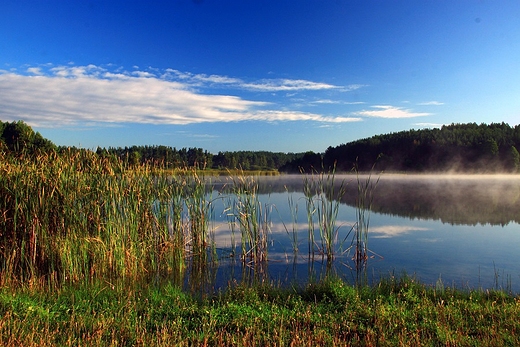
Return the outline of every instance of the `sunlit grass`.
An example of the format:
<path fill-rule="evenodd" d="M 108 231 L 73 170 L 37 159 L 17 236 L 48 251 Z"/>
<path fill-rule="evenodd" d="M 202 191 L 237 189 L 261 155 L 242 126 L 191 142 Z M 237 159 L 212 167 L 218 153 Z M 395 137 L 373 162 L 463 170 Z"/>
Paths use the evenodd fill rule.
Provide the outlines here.
<path fill-rule="evenodd" d="M 64 283 L 80 283 L 102 279 L 111 283 L 121 281 L 126 283 L 168 277 L 176 278 L 176 283 L 182 283 L 188 270 L 191 278 L 207 271 L 206 264 L 217 261 L 213 224 L 216 200 L 229 201 L 227 213 L 233 216 L 230 225 L 240 230 L 241 257 L 245 264 L 265 264 L 267 260 L 267 240 L 269 229 L 271 207 L 259 201 L 258 184 L 250 173 L 241 171 L 240 176 L 227 171 L 233 178 L 233 187 L 227 195 L 212 198 L 210 180 L 214 172 L 187 169 L 171 171 L 156 164 L 130 165 L 114 157 L 99 156 L 89 151 L 68 151 L 41 155 L 35 158 L 15 157 L 2 154 L 0 185 L 0 226 L 3 230 L 0 241 L 0 283 L 8 285 L 27 282 L 49 286 L 58 286 Z"/>
<path fill-rule="evenodd" d="M 185 205 L 187 189 L 199 184 L 204 188 L 204 182 L 199 182 L 189 185 L 185 177 L 172 177 L 153 167 L 144 165 L 136 168 L 125 168 L 121 162 L 98 157 L 93 153 L 86 151 L 77 153 L 41 156 L 33 160 L 21 160 L 7 157 L 2 160 L 0 189 L 2 193 L 0 223 L 4 232 L 0 241 L 2 281 L 38 281 L 53 280 L 73 283 L 86 281 L 96 278 L 104 278 L 110 281 L 120 280 L 137 281 L 159 272 L 182 272 L 185 253 L 188 247 L 194 245 L 195 235 L 183 219 L 182 211 Z M 197 225 L 196 232 L 205 232 Z"/>

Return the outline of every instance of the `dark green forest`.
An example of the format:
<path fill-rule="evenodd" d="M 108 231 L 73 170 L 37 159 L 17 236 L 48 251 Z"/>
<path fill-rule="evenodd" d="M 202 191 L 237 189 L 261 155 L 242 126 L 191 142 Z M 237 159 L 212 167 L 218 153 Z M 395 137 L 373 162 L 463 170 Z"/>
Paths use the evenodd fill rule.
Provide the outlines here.
<path fill-rule="evenodd" d="M 202 148 L 183 148 L 179 149 L 161 145 L 155 146 L 141 146 L 98 148 L 94 151 L 100 156 L 119 160 L 129 165 L 151 164 L 158 165 L 167 169 L 184 168 L 193 168 L 201 170 L 208 169 L 231 169 L 254 170 L 273 170 L 277 171 L 280 167 L 301 157 L 303 154 L 260 151 L 243 151 L 210 153 Z M 12 122 L 0 122 L 0 151 L 17 156 L 35 156 L 53 151 L 60 153 L 81 152 L 90 150 L 73 147 L 57 146 L 50 141 L 42 137 L 38 132 L 34 132 L 32 128 L 22 121 Z"/>
<path fill-rule="evenodd" d="M 334 147 L 329 147 L 323 157 L 324 167 L 331 167 L 336 163 L 337 170 L 344 171 L 350 170 L 356 162 L 360 170 L 368 170 L 375 162 L 377 170 L 393 171 L 420 172 L 431 171 L 480 172 L 519 171 L 520 157 L 518 150 L 520 146 L 520 125 L 512 127 L 505 123 L 479 124 L 469 123 L 467 124 L 453 124 L 433 129 L 412 130 L 374 136 Z"/>
<path fill-rule="evenodd" d="M 441 172 L 445 171 L 462 172 L 520 172 L 520 125 L 513 127 L 505 123 L 480 124 L 469 123 L 445 125 L 440 128 L 402 131 L 393 133 L 378 135 L 329 148 L 323 153 L 306 152 L 302 153 L 290 153 L 259 151 L 229 151 L 213 154 L 201 148 L 183 148 L 179 149 L 166 146 L 143 146 L 96 148 L 97 155 L 118 159 L 129 165 L 137 165 L 145 163 L 157 164 L 167 168 L 226 169 L 261 170 L 276 170 L 281 172 L 290 173 L 330 170 L 335 167 L 338 172 L 351 171 L 355 165 L 359 171 L 366 171 L 374 167 L 378 170 L 402 172 Z M 43 137 L 22 121 L 8 123 L 0 121 L 0 150 L 11 155 L 35 155 L 52 151 L 89 151 L 72 147 L 57 146 Z"/>
<path fill-rule="evenodd" d="M 50 141 L 42 137 L 38 132 L 34 132 L 32 128 L 22 121 L 14 122 L 4 122 L 0 121 L 0 150 L 2 150 L 13 155 L 32 155 L 57 150 L 57 147 Z"/>

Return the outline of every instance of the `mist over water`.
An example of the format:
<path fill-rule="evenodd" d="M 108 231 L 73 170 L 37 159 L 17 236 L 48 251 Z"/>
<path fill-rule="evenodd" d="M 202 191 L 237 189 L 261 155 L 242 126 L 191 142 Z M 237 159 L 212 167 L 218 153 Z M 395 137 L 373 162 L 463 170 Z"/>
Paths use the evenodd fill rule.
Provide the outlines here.
<path fill-rule="evenodd" d="M 368 261 L 367 272 L 370 278 L 377 282 L 382 277 L 405 272 L 428 284 L 434 285 L 440 281 L 446 285 L 453 285 L 461 288 L 484 289 L 499 288 L 520 292 L 520 271 L 518 251 L 520 247 L 520 175 L 446 175 L 428 174 L 414 175 L 385 173 L 378 175 L 336 175 L 335 182 L 339 186 L 342 182 L 346 184 L 346 192 L 342 199 L 337 221 L 338 233 L 338 254 L 332 270 L 349 281 L 355 277 L 353 264 L 349 256 L 341 253 L 351 241 L 346 237 L 356 222 L 356 203 L 358 183 L 370 178 L 374 185 L 374 199 L 370 214 L 368 249 L 372 252 Z M 259 177 L 258 182 L 261 199 L 266 205 L 272 207 L 270 218 L 269 276 L 273 280 L 285 282 L 306 282 L 310 276 L 318 276 L 326 271 L 322 258 L 316 258 L 313 264 L 309 264 L 307 222 L 302 189 L 304 180 L 300 174 L 274 177 Z M 216 233 L 217 246 L 223 249 L 231 247 L 228 228 L 223 220 Z M 288 206 L 289 196 L 299 205 L 295 224 Z M 223 182 L 214 181 L 215 194 L 222 193 Z M 298 253 L 293 250 L 294 232 L 298 241 Z M 219 270 L 221 274 L 229 273 L 224 264 Z"/>
<path fill-rule="evenodd" d="M 472 225 L 478 224 L 505 225 L 511 222 L 520 223 L 520 175 L 382 175 L 376 190 L 373 207 L 373 211 L 403 217 L 439 220 L 444 223 Z M 355 196 L 348 194 L 345 198 L 345 202 L 351 205 L 355 204 Z"/>
<path fill-rule="evenodd" d="M 391 174 L 383 173 L 368 175 L 336 175 L 335 180 L 336 186 L 345 184 L 346 192 L 341 202 L 350 206 L 355 206 L 357 197 L 358 179 L 363 184 L 366 179 L 370 178 L 374 187 L 374 198 L 372 212 L 394 215 L 402 217 L 439 220 L 445 223 L 474 225 L 479 224 L 505 225 L 511 222 L 520 223 L 520 175 L 506 174 L 469 175 L 457 174 Z M 303 187 L 303 175 L 283 175 L 270 177 L 258 177 L 259 192 L 263 194 L 301 192 Z M 226 185 L 225 179 L 213 182 L 215 189 L 220 190 Z"/>

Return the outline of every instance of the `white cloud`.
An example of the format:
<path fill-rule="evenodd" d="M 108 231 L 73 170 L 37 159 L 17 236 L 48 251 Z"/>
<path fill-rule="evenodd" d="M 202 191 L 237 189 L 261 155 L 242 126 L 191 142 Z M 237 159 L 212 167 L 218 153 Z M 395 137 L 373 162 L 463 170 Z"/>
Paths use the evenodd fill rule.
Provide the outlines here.
<path fill-rule="evenodd" d="M 427 231 L 431 229 L 420 227 L 407 226 L 393 225 L 385 225 L 387 226 L 373 227 L 370 228 L 370 233 L 374 235 L 375 238 L 387 238 L 399 236 L 412 232 L 419 231 Z"/>
<path fill-rule="evenodd" d="M 259 91 L 270 92 L 287 91 L 310 90 L 317 90 L 338 89 L 341 87 L 325 83 L 321 83 L 304 80 L 280 79 L 273 79 L 271 80 L 263 80 L 258 82 L 250 83 L 244 83 L 240 84 L 240 87 L 247 89 Z"/>
<path fill-rule="evenodd" d="M 298 79 L 265 79 L 251 82 L 247 82 L 241 79 L 218 75 L 194 74 L 173 69 L 167 69 L 164 77 L 176 78 L 192 84 L 199 85 L 200 83 L 221 84 L 236 88 L 264 92 L 277 92 L 284 91 L 288 92 L 308 90 L 325 90 L 336 89 L 342 91 L 352 91 L 365 86 L 357 84 L 346 86 L 338 86 L 330 84 Z"/>
<path fill-rule="evenodd" d="M 135 71 L 131 73 L 133 74 L 132 75 L 139 77 L 150 78 L 156 77 L 155 76 L 155 75 L 149 72 L 143 71 Z"/>
<path fill-rule="evenodd" d="M 349 117 L 344 117 L 340 116 L 336 117 L 332 117 L 324 116 L 316 114 L 292 111 L 258 111 L 258 112 L 250 114 L 250 119 L 253 120 L 280 121 L 313 121 L 329 123 L 336 123 L 357 122 L 362 120 L 361 118 Z"/>
<path fill-rule="evenodd" d="M 340 104 L 341 102 L 342 101 L 326 99 L 320 99 L 322 100 L 317 100 L 310 103 L 313 104 Z"/>
<path fill-rule="evenodd" d="M 376 105 L 371 107 L 376 110 L 365 110 L 357 112 L 354 114 L 361 116 L 383 118 L 409 118 L 425 116 L 431 115 L 430 113 L 426 113 L 412 112 L 411 110 L 387 105 Z"/>
<path fill-rule="evenodd" d="M 246 100 L 237 96 L 204 94 L 191 90 L 191 83 L 184 83 L 183 79 L 211 83 L 240 83 L 240 80 L 218 75 L 195 75 L 171 69 L 160 75 L 145 71 L 123 72 L 118 68 L 115 73 L 94 65 L 86 66 L 64 66 L 41 68 L 27 68 L 30 76 L 6 71 L 0 72 L 0 120 L 25 120 L 32 126 L 53 127 L 88 124 L 111 123 L 189 124 L 207 122 L 237 122 L 250 120 L 261 121 L 311 121 L 328 123 L 359 122 L 361 118 L 324 116 L 319 114 L 272 109 L 272 104 L 261 101 Z M 268 88 L 285 90 L 303 88 L 318 90 L 322 88 L 336 88 L 329 85 L 300 80 L 264 81 L 259 88 Z M 170 80 L 173 75 L 176 79 Z"/>
<path fill-rule="evenodd" d="M 42 69 L 38 67 L 32 67 L 27 69 L 27 72 L 35 75 L 41 75 L 44 73 L 40 70 Z"/>
<path fill-rule="evenodd" d="M 346 91 L 347 92 L 352 91 L 365 87 L 367 87 L 367 85 L 357 84 L 353 84 L 341 88 L 342 91 Z"/>
<path fill-rule="evenodd" d="M 414 125 L 416 126 L 428 128 L 440 128 L 445 124 L 439 123 L 415 123 Z"/>
<path fill-rule="evenodd" d="M 172 69 L 166 69 L 166 73 L 163 77 L 176 77 L 187 82 L 195 83 L 196 84 L 200 83 L 221 84 L 234 84 L 238 85 L 244 82 L 239 79 L 235 78 L 231 78 L 227 76 L 223 76 L 212 74 L 214 75 L 198 74 L 194 74 L 187 72 L 182 72 L 178 70 Z"/>
<path fill-rule="evenodd" d="M 363 104 L 366 102 L 360 102 L 362 101 L 356 102 L 351 102 L 336 100 L 325 99 L 322 99 L 318 100 L 310 102 L 310 104 L 334 104 L 353 105 Z"/>
<path fill-rule="evenodd" d="M 439 106 L 444 105 L 444 103 L 437 101 L 429 101 L 427 102 L 419 103 L 416 105 L 425 106 L 430 106 L 428 105 Z"/>

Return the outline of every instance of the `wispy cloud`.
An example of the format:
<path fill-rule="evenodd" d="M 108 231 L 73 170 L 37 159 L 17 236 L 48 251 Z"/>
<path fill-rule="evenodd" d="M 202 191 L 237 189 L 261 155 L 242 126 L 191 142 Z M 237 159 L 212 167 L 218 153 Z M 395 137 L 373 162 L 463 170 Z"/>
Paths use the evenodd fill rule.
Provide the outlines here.
<path fill-rule="evenodd" d="M 445 124 L 439 123 L 415 123 L 414 125 L 419 127 L 432 128 L 440 128 Z"/>
<path fill-rule="evenodd" d="M 313 90 L 322 90 L 335 89 L 339 89 L 342 87 L 324 83 L 315 82 L 304 80 L 278 79 L 274 79 L 270 80 L 263 80 L 251 83 L 241 83 L 239 87 L 251 90 L 269 92 L 290 91 Z"/>
<path fill-rule="evenodd" d="M 370 231 L 374 236 L 376 238 L 387 238 L 400 236 L 411 232 L 420 231 L 427 231 L 431 229 L 420 227 L 407 226 L 393 225 L 387 225 L 385 226 L 375 227 L 371 227 Z"/>
<path fill-rule="evenodd" d="M 426 113 L 414 112 L 412 110 L 386 105 L 376 105 L 372 106 L 373 110 L 365 110 L 357 112 L 354 114 L 361 116 L 383 118 L 411 118 L 431 115 L 430 113 Z"/>
<path fill-rule="evenodd" d="M 195 74 L 189 72 L 185 72 L 173 69 L 167 69 L 163 77 L 179 79 L 187 83 L 198 85 L 207 83 L 215 85 L 221 84 L 227 87 L 263 92 L 285 92 L 306 91 L 329 90 L 333 89 L 346 92 L 356 90 L 365 86 L 360 84 L 353 84 L 345 86 L 339 86 L 321 82 L 317 82 L 300 79 L 264 79 L 247 82 L 239 78 L 234 78 L 227 76 L 217 75 Z"/>
<path fill-rule="evenodd" d="M 161 75 L 164 77 L 171 78 L 177 78 L 185 82 L 189 82 L 197 84 L 202 83 L 220 84 L 224 84 L 239 85 L 243 83 L 242 79 L 233 78 L 226 76 L 217 75 L 195 74 L 188 72 L 182 72 L 178 70 L 172 69 L 167 69 L 165 74 Z"/>
<path fill-rule="evenodd" d="M 22 119 L 35 126 L 51 127 L 87 124 L 112 123 L 187 124 L 208 122 L 275 121 L 312 121 L 326 123 L 341 123 L 361 120 L 354 117 L 336 117 L 297 111 L 277 110 L 274 104 L 262 101 L 247 100 L 236 95 L 220 95 L 206 94 L 193 90 L 192 84 L 183 82 L 186 78 L 192 81 L 197 80 L 201 83 L 240 84 L 241 80 L 223 76 L 180 73 L 175 70 L 158 73 L 147 71 L 134 71 L 130 72 L 119 69 L 109 71 L 104 68 L 93 65 L 84 66 L 30 67 L 23 73 L 10 72 L 6 71 L 0 72 L 0 118 L 4 120 L 13 120 Z M 316 90 L 336 87 L 325 84 L 301 80 L 264 81 L 254 87 L 260 90 L 292 90 L 303 89 Z"/>
<path fill-rule="evenodd" d="M 348 92 L 357 90 L 361 88 L 367 87 L 367 85 L 359 84 L 350 84 L 352 85 L 348 85 L 341 88 L 341 91 Z"/>
<path fill-rule="evenodd" d="M 31 74 L 37 75 L 41 75 L 44 73 L 40 70 L 42 69 L 38 67 L 31 67 L 27 69 L 27 72 Z"/>
<path fill-rule="evenodd" d="M 429 101 L 427 102 L 418 103 L 417 105 L 424 106 L 431 106 L 429 105 L 436 106 L 440 106 L 445 104 L 443 102 L 435 101 Z"/>
<path fill-rule="evenodd" d="M 301 112 L 285 111 L 259 111 L 250 115 L 251 120 L 283 121 L 313 121 L 329 123 L 338 123 L 357 122 L 362 120 L 361 118 L 353 117 L 345 117 L 341 116 L 333 117 L 319 115 L 317 114 Z"/>
<path fill-rule="evenodd" d="M 309 102 L 312 104 L 339 104 L 342 102 L 338 100 L 322 99 L 321 99 L 319 100 Z"/>
<path fill-rule="evenodd" d="M 311 101 L 310 104 L 333 104 L 352 105 L 356 105 L 365 104 L 365 102 L 360 102 L 362 101 L 356 102 L 351 102 L 339 100 L 321 99 L 319 100 Z"/>

